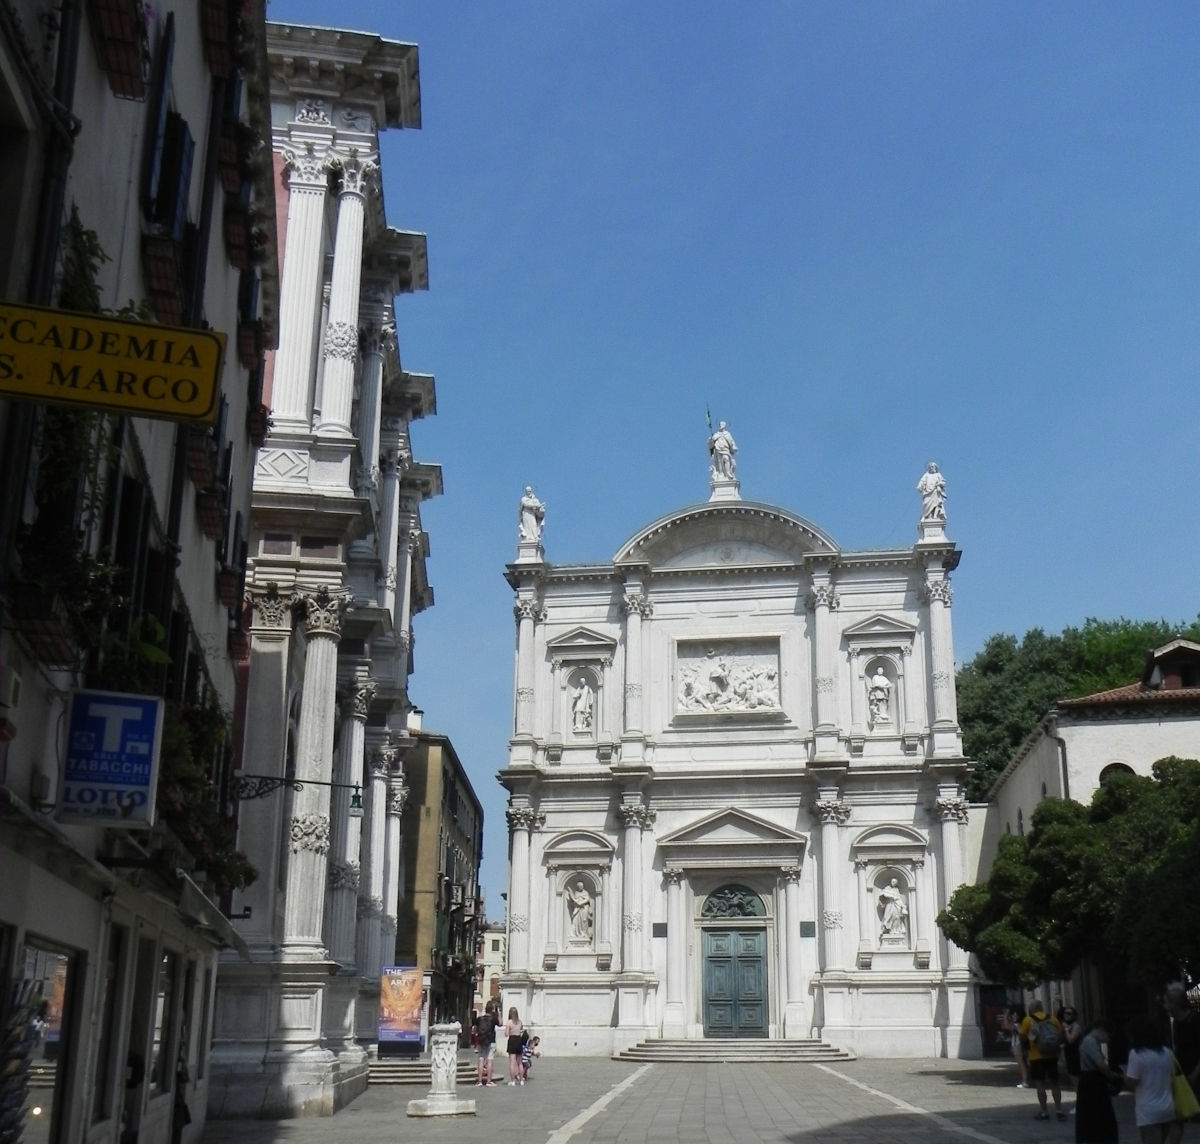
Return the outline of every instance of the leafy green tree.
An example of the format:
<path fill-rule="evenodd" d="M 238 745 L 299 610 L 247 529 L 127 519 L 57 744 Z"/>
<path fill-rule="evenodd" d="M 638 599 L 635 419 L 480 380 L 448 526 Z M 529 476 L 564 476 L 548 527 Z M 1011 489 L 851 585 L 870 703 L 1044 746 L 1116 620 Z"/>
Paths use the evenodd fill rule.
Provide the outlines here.
<path fill-rule="evenodd" d="M 1153 779 L 1120 773 L 1101 786 L 1088 807 L 1069 800 L 1044 799 L 1034 811 L 1028 837 L 1003 836 L 987 883 L 959 888 L 937 920 L 948 938 L 976 954 L 982 968 L 995 982 L 1025 986 L 1046 978 L 1067 976 L 1085 958 L 1122 966 L 1130 983 L 1154 987 L 1200 965 L 1200 761 L 1169 757 L 1154 763 Z"/>
<path fill-rule="evenodd" d="M 1163 621 L 1140 622 L 1122 619 L 1107 622 L 1089 617 L 1081 627 L 1069 627 L 1056 636 L 1034 627 L 1020 640 L 1009 634 L 992 635 L 978 654 L 957 672 L 958 711 L 967 756 L 974 762 L 967 792 L 969 798 L 981 801 L 1013 755 L 1057 700 L 1084 695 L 1131 683 L 1140 678 L 1147 652 L 1178 634 L 1200 641 L 1200 620 L 1184 626 Z"/>

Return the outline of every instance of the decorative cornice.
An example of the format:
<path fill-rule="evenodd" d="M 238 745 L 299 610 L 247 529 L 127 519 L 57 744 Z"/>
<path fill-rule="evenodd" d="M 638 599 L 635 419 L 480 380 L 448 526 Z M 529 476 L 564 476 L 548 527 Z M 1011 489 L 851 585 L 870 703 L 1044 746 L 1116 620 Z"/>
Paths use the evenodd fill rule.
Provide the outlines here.
<path fill-rule="evenodd" d="M 290 848 L 293 853 L 308 850 L 320 855 L 327 855 L 329 844 L 329 819 L 327 815 L 319 814 L 293 816 L 290 825 Z"/>
<path fill-rule="evenodd" d="M 332 594 L 327 586 L 322 586 L 315 592 L 296 596 L 296 606 L 302 610 L 307 635 L 330 635 L 340 639 L 343 615 L 350 605 L 350 598 L 343 593 Z"/>

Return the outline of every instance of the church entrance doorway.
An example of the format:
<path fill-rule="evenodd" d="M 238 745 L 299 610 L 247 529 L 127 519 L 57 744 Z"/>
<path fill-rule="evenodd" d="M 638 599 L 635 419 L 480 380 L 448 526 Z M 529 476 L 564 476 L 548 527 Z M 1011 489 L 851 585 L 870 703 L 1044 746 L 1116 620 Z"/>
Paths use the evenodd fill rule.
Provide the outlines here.
<path fill-rule="evenodd" d="M 767 1000 L 767 943 L 764 905 L 759 895 L 745 886 L 726 885 L 709 894 L 701 910 L 703 966 L 703 1023 L 705 1037 L 767 1037 L 769 1032 Z"/>
<path fill-rule="evenodd" d="M 767 1004 L 766 928 L 709 930 L 703 930 L 704 1036 L 709 1037 L 764 1037 L 768 1035 Z"/>

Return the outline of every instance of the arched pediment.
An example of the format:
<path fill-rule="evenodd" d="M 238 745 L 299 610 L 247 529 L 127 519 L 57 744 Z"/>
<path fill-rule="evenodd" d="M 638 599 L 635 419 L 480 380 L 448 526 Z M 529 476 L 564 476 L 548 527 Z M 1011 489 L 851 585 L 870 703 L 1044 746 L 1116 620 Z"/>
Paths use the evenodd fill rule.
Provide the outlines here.
<path fill-rule="evenodd" d="M 611 862 L 615 849 L 612 843 L 602 835 L 592 831 L 577 829 L 563 832 L 557 835 L 546 844 L 543 851 L 543 859 L 549 867 L 567 866 L 584 868 L 606 866 Z"/>
<path fill-rule="evenodd" d="M 779 507 L 755 502 L 741 501 L 708 503 L 679 510 L 648 525 L 626 542 L 615 556 L 614 563 L 648 564 L 653 568 L 729 567 L 797 563 L 810 553 L 838 554 L 836 543 L 813 524 Z"/>
<path fill-rule="evenodd" d="M 863 830 L 851 843 L 851 854 L 853 858 L 876 861 L 896 861 L 923 862 L 928 844 L 926 837 L 914 828 L 903 824 L 879 824 Z"/>

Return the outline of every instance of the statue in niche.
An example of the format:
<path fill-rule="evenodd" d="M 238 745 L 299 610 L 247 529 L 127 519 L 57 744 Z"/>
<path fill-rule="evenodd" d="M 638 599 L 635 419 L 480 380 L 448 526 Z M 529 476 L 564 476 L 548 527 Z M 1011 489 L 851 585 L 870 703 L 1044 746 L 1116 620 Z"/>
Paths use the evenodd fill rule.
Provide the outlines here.
<path fill-rule="evenodd" d="M 918 483 L 917 490 L 922 498 L 922 521 L 930 521 L 945 522 L 946 484 L 945 478 L 940 472 L 937 464 L 931 461 Z"/>
<path fill-rule="evenodd" d="M 893 877 L 888 885 L 879 893 L 879 902 L 881 913 L 880 935 L 883 943 L 896 943 L 907 942 L 909 910 L 905 901 L 905 894 L 899 887 L 898 879 Z"/>
<path fill-rule="evenodd" d="M 580 676 L 572 693 L 571 704 L 572 730 L 577 734 L 589 734 L 593 731 L 595 694 L 586 676 Z"/>
<path fill-rule="evenodd" d="M 568 886 L 565 891 L 566 902 L 571 925 L 570 940 L 574 942 L 582 942 L 591 943 L 594 930 L 594 906 L 592 896 L 581 878 L 572 887 Z"/>
<path fill-rule="evenodd" d="M 527 486 L 519 503 L 519 543 L 540 543 L 545 516 L 545 506 L 534 494 L 531 486 Z"/>
<path fill-rule="evenodd" d="M 737 447 L 725 421 L 720 421 L 718 428 L 709 438 L 708 449 L 711 460 L 711 475 L 714 480 L 734 480 L 736 464 L 734 458 L 737 451 Z"/>
<path fill-rule="evenodd" d="M 875 675 L 869 677 L 867 683 L 867 694 L 870 724 L 872 728 L 891 723 L 890 712 L 890 698 L 892 684 L 881 666 L 876 669 Z"/>

